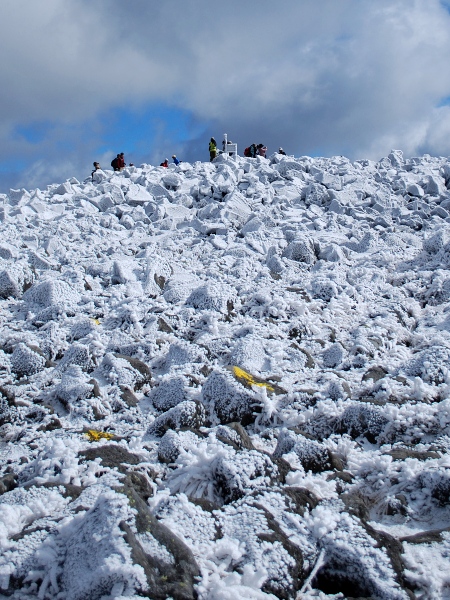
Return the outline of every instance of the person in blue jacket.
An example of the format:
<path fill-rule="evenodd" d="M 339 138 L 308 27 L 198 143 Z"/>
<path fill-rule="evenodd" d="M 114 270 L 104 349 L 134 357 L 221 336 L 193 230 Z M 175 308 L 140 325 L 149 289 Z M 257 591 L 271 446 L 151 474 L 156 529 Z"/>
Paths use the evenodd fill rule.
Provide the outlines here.
<path fill-rule="evenodd" d="M 176 166 L 177 165 L 181 162 L 179 159 L 177 159 L 176 155 L 172 155 L 173 162 Z"/>

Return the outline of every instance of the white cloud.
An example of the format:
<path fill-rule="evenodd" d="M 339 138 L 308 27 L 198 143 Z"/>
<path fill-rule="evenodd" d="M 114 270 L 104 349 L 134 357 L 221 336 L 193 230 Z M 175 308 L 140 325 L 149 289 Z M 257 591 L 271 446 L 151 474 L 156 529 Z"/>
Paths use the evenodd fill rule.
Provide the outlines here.
<path fill-rule="evenodd" d="M 231 0 L 218 5 L 204 0 L 188 3 L 171 0 L 158 4 L 142 0 L 95 0 L 47 0 L 42 4 L 30 0 L 3 0 L 0 34 L 2 96 L 0 100 L 0 146 L 5 147 L 8 136 L 16 126 L 39 121 L 73 124 L 87 120 L 110 108 L 164 101 L 192 112 L 196 118 L 214 123 L 218 137 L 225 130 L 242 145 L 261 140 L 273 149 L 281 144 L 293 152 L 323 152 L 375 158 L 398 146 L 408 153 L 423 151 L 450 154 L 450 137 L 442 133 L 448 130 L 448 110 L 437 108 L 442 98 L 450 96 L 450 74 L 447 63 L 450 52 L 450 14 L 438 0 L 302 0 L 286 0 L 282 4 L 264 0 L 254 3 Z M 9 138 L 8 151 L 30 155 L 36 150 L 23 140 Z M 50 140 L 39 149 L 52 153 Z"/>

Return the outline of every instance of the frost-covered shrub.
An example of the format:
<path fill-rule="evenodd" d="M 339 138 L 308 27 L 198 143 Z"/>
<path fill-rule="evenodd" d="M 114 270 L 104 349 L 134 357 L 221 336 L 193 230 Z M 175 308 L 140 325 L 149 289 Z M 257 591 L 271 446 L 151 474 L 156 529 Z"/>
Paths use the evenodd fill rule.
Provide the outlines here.
<path fill-rule="evenodd" d="M 170 463 L 175 462 L 182 450 L 189 451 L 198 445 L 200 438 L 194 433 L 190 431 L 182 431 L 176 432 L 172 430 L 168 430 L 162 437 L 158 447 L 158 458 L 161 462 Z"/>
<path fill-rule="evenodd" d="M 282 255 L 287 258 L 304 264 L 311 265 L 316 262 L 316 256 L 315 256 L 313 243 L 309 240 L 292 240 L 288 245 L 284 251 Z"/>
<path fill-rule="evenodd" d="M 214 466 L 213 472 L 216 485 L 223 497 L 225 502 L 232 502 L 242 497 L 247 493 L 258 487 L 266 487 L 272 485 L 276 482 L 278 475 L 278 469 L 268 456 L 255 450 L 238 452 L 232 456 L 228 457 L 219 457 Z"/>
<path fill-rule="evenodd" d="M 217 281 L 209 281 L 209 282 L 193 291 L 186 301 L 186 304 L 201 310 L 213 310 L 225 314 L 232 311 L 236 303 L 237 297 L 236 291 L 228 284 Z"/>
<path fill-rule="evenodd" d="M 363 435 L 372 443 L 375 443 L 377 438 L 383 432 L 389 420 L 383 414 L 380 409 L 374 407 L 363 405 L 354 405 L 347 408 L 342 415 L 340 421 L 341 431 L 349 434 L 353 439 Z"/>
<path fill-rule="evenodd" d="M 314 299 L 315 298 L 323 300 L 327 302 L 333 298 L 337 297 L 339 293 L 338 288 L 335 282 L 329 279 L 326 279 L 322 277 L 317 277 L 312 280 L 311 284 L 311 288 Z"/>
<path fill-rule="evenodd" d="M 419 473 L 415 482 L 416 486 L 412 485 L 412 481 L 409 481 L 409 488 L 418 486 L 424 496 L 431 496 L 440 507 L 444 507 L 450 505 L 450 474 L 447 469 L 434 466 L 428 468 Z"/>
<path fill-rule="evenodd" d="M 404 370 L 406 375 L 414 377 L 420 377 L 425 381 L 432 384 L 438 385 L 444 382 L 446 378 L 450 364 L 450 349 L 443 346 L 433 346 L 420 353 L 405 365 Z"/>
<path fill-rule="evenodd" d="M 27 346 L 23 343 L 19 343 L 15 348 L 11 356 L 11 368 L 17 377 L 30 376 L 36 374 L 44 369 L 46 362 L 45 358 L 38 353 Z"/>
<path fill-rule="evenodd" d="M 329 468 L 329 454 L 327 449 L 324 445 L 288 430 L 283 430 L 280 435 L 273 456 L 278 458 L 288 453 L 293 452 L 297 455 L 305 471 L 320 472 Z"/>
<path fill-rule="evenodd" d="M 158 386 L 152 390 L 148 396 L 149 399 L 157 410 L 166 411 L 187 400 L 186 387 L 186 382 L 184 378 L 180 376 L 162 380 Z"/>
<path fill-rule="evenodd" d="M 325 350 L 322 355 L 323 359 L 323 363 L 325 367 L 329 368 L 333 368 L 338 366 L 343 361 L 344 355 L 344 351 L 342 345 L 338 343 L 335 343 Z"/>
<path fill-rule="evenodd" d="M 205 410 L 203 406 L 200 402 L 188 401 L 184 401 L 161 415 L 155 419 L 148 429 L 148 434 L 161 437 L 169 429 L 179 429 L 183 427 L 197 429 L 205 424 Z"/>
<path fill-rule="evenodd" d="M 63 280 L 50 279 L 39 283 L 39 281 L 26 291 L 23 298 L 29 305 L 39 307 L 46 308 L 54 304 L 62 304 L 70 306 L 78 303 L 80 299 L 79 293 L 73 286 Z"/>
<path fill-rule="evenodd" d="M 220 423 L 225 424 L 236 421 L 240 422 L 244 425 L 251 423 L 255 420 L 256 416 L 257 402 L 254 396 L 233 378 L 231 374 L 225 371 L 213 371 L 208 377 L 202 389 L 202 394 L 205 404 L 209 406 L 219 419 Z"/>

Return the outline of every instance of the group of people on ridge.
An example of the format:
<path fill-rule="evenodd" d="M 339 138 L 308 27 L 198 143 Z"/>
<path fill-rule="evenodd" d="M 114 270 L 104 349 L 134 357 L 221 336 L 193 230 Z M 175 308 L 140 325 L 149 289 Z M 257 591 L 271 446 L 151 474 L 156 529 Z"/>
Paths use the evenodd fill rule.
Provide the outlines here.
<path fill-rule="evenodd" d="M 266 157 L 267 147 L 263 144 L 252 144 L 244 150 L 244 156 L 254 158 L 258 156 Z M 122 171 L 126 165 L 123 151 L 115 157 L 111 162 L 111 167 L 116 171 Z M 211 136 L 209 145 L 210 163 L 217 157 L 217 144 L 215 139 Z M 99 170 L 101 170 L 101 165 L 97 162 L 93 163 L 94 168 L 91 173 L 92 180 L 94 178 L 94 173 Z M 179 160 L 175 154 L 171 156 L 174 164 L 179 165 L 182 161 Z M 169 165 L 169 159 L 166 158 L 159 166 L 167 168 Z M 286 155 L 286 152 L 280 147 L 278 151 L 279 154 Z M 225 139 L 222 143 L 223 149 L 225 152 Z M 228 144 L 232 144 L 229 140 Z M 133 166 L 132 162 L 129 166 Z"/>
<path fill-rule="evenodd" d="M 258 156 L 262 156 L 266 158 L 267 148 L 264 144 L 258 144 L 252 143 L 249 147 L 245 148 L 244 152 L 244 156 L 248 157 L 255 158 Z"/>
<path fill-rule="evenodd" d="M 173 156 L 172 154 L 173 163 L 176 165 L 180 164 L 182 161 L 179 160 L 175 154 Z M 165 160 L 161 163 L 160 164 L 161 167 L 163 167 L 167 168 L 169 165 L 169 161 L 166 157 Z"/>
<path fill-rule="evenodd" d="M 114 171 L 120 171 L 124 169 L 125 165 L 124 153 L 123 152 L 119 154 L 111 161 L 111 167 L 113 167 Z"/>

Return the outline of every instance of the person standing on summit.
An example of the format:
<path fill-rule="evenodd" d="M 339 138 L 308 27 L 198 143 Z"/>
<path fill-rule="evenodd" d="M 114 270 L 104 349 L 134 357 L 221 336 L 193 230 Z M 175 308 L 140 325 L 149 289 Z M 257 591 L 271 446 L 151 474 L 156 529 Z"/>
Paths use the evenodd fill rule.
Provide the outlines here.
<path fill-rule="evenodd" d="M 118 160 L 118 170 L 123 170 L 125 166 L 124 152 L 123 154 L 123 152 L 117 156 Z"/>
<path fill-rule="evenodd" d="M 217 152 L 217 145 L 215 139 L 212 137 L 211 137 L 209 145 L 210 161 L 211 162 L 216 158 Z"/>

